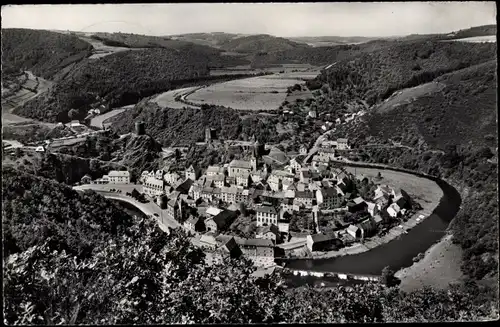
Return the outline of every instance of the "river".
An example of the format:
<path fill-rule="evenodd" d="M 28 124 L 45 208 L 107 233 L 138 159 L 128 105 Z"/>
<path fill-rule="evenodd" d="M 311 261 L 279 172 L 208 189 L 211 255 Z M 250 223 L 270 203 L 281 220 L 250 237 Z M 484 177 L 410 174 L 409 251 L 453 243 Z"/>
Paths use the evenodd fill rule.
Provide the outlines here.
<path fill-rule="evenodd" d="M 443 191 L 443 196 L 431 215 L 400 238 L 387 243 L 363 253 L 358 254 L 326 259 L 286 259 L 279 262 L 285 262 L 287 268 L 328 272 L 335 272 L 357 274 L 379 275 L 384 267 L 389 266 L 395 271 L 413 265 L 413 257 L 424 252 L 443 237 L 450 222 L 455 216 L 460 208 L 461 198 L 457 190 L 444 181 L 437 179 L 435 181 Z"/>

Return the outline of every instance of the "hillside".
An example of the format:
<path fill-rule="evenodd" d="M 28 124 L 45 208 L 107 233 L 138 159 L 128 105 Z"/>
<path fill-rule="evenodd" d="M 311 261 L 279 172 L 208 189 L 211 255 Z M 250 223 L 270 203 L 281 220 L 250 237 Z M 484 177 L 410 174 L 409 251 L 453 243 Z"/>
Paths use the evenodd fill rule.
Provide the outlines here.
<path fill-rule="evenodd" d="M 371 41 L 378 39 L 382 39 L 383 38 L 371 37 L 362 37 L 354 36 L 350 37 L 330 36 L 319 36 L 317 37 L 288 37 L 288 39 L 294 42 L 300 43 L 304 43 L 313 47 L 322 46 L 342 45 L 349 44 L 356 44 L 363 43 Z"/>
<path fill-rule="evenodd" d="M 482 25 L 484 26 L 480 26 L 472 27 L 468 29 L 460 30 L 456 32 L 452 33 L 453 35 L 452 39 L 458 39 L 472 37 L 484 36 L 495 35 L 497 34 L 497 26 L 495 25 Z"/>
<path fill-rule="evenodd" d="M 294 42 L 287 39 L 264 34 L 260 35 L 254 35 L 236 38 L 224 42 L 220 45 L 221 49 L 232 52 L 246 53 L 250 53 L 254 54 L 259 53 L 264 53 L 287 50 L 303 48 L 308 46 L 304 44 Z"/>
<path fill-rule="evenodd" d="M 105 199 L 95 194 L 79 194 L 68 187 L 53 181 L 31 175 L 14 169 L 4 168 L 2 172 L 2 223 L 4 239 L 4 257 L 16 253 L 22 252 L 33 246 L 47 242 L 50 249 L 60 251 L 64 250 L 69 254 L 83 258 L 91 256 L 95 248 L 107 243 L 109 239 L 123 232 L 124 228 L 131 225 L 133 219 Z"/>
<path fill-rule="evenodd" d="M 357 148 L 361 148 L 359 159 L 366 162 L 375 162 L 419 171 L 444 178 L 462 194 L 461 210 L 449 226 L 455 241 L 463 248 L 463 259 L 462 270 L 470 280 L 490 280 L 495 284 L 498 279 L 498 216 L 497 163 L 491 160 L 497 158 L 497 148 L 498 144 L 496 120 L 497 102 L 497 92 L 496 59 L 485 63 L 476 65 L 440 76 L 435 81 L 443 87 L 433 92 L 420 96 L 408 103 L 402 103 L 388 111 L 375 110 L 356 122 L 339 126 L 333 137 L 348 137 Z M 378 147 L 364 147 L 367 143 L 383 145 Z M 401 143 L 404 147 L 393 147 L 392 141 Z"/>
<path fill-rule="evenodd" d="M 440 75 L 476 64 L 485 62 L 496 58 L 496 44 L 477 44 L 473 45 L 449 42 L 427 41 L 419 41 L 417 42 L 387 42 L 389 46 L 370 52 L 364 52 L 355 56 L 340 61 L 335 65 L 323 71 L 316 80 L 307 84 L 311 87 L 318 88 L 322 86 L 322 91 L 325 102 L 324 108 L 329 112 L 335 112 L 335 108 L 344 108 L 363 99 L 370 106 L 385 100 L 396 91 L 405 88 L 412 87 L 429 82 Z"/>
<path fill-rule="evenodd" d="M 275 140 L 278 136 L 275 127 L 276 122 L 272 121 L 273 117 L 268 118 L 262 116 L 251 119 L 242 119 L 239 112 L 227 108 L 212 106 L 204 106 L 200 109 L 163 109 L 154 103 L 150 103 L 143 101 L 132 109 L 117 115 L 111 128 L 119 134 L 126 133 L 132 129 L 136 121 L 144 121 L 147 133 L 164 146 L 188 146 L 195 142 L 204 141 L 205 128 L 210 127 L 217 130 L 218 135 L 227 140 L 244 139 L 250 139 L 254 134 L 261 142 L 269 142 Z"/>
<path fill-rule="evenodd" d="M 202 45 L 211 46 L 211 47 L 220 48 L 220 45 L 231 40 L 235 38 L 241 37 L 243 35 L 229 33 L 219 32 L 215 32 L 211 33 L 192 33 L 177 35 L 168 36 L 173 39 L 185 41 Z"/>
<path fill-rule="evenodd" d="M 29 70 L 35 75 L 51 80 L 55 74 L 65 67 L 90 56 L 92 49 L 91 45 L 75 36 L 61 34 L 54 32 L 40 30 L 20 29 L 2 29 L 2 72 L 5 73 Z"/>
<path fill-rule="evenodd" d="M 117 53 L 104 57 L 98 60 L 85 60 L 76 66 L 48 92 L 28 102 L 22 107 L 15 110 L 15 114 L 50 122 L 69 122 L 68 111 L 73 108 L 79 111 L 79 118 L 82 119 L 86 116 L 91 104 L 100 98 L 111 107 L 116 107 L 136 103 L 141 98 L 173 88 L 184 81 L 201 78 L 209 75 L 208 63 L 204 55 L 196 52 L 186 51 L 180 52 L 168 49 L 146 49 L 148 50 L 129 51 Z"/>

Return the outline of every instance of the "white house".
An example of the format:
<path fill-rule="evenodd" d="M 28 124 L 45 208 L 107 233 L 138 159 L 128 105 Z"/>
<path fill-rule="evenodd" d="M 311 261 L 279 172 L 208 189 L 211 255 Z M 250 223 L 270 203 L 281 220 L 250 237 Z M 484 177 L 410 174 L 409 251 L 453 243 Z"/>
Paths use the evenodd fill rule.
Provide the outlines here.
<path fill-rule="evenodd" d="M 293 184 L 294 180 L 294 175 L 286 171 L 280 170 L 274 170 L 270 175 L 267 181 L 268 184 L 273 191 L 287 190 L 289 186 Z"/>
<path fill-rule="evenodd" d="M 348 140 L 349 139 L 343 138 L 338 138 L 337 141 L 338 146 L 337 146 L 339 150 L 344 150 L 349 149 Z"/>
<path fill-rule="evenodd" d="M 248 161 L 238 160 L 233 160 L 229 165 L 228 170 L 228 174 L 230 177 L 234 177 L 239 174 L 244 172 L 249 174 L 252 170 L 252 163 Z"/>
<path fill-rule="evenodd" d="M 401 209 L 396 203 L 392 203 L 387 209 L 388 214 L 392 217 L 396 217 L 399 213 L 401 210 Z"/>
<path fill-rule="evenodd" d="M 143 187 L 144 193 L 152 197 L 157 196 L 158 196 L 164 193 L 164 180 L 162 179 L 156 179 L 158 178 L 147 176 L 143 183 Z"/>
<path fill-rule="evenodd" d="M 257 226 L 259 227 L 264 225 L 265 224 L 271 224 L 278 225 L 278 222 L 279 212 L 275 207 L 271 206 L 260 205 L 255 207 L 255 209 L 257 217 Z"/>
<path fill-rule="evenodd" d="M 45 148 L 43 146 L 39 146 L 37 147 L 36 147 L 35 151 L 38 152 L 45 152 Z"/>
<path fill-rule="evenodd" d="M 110 171 L 108 175 L 110 184 L 129 184 L 130 182 L 130 173 L 127 171 Z"/>
<path fill-rule="evenodd" d="M 206 175 L 209 176 L 220 175 L 224 175 L 225 169 L 224 171 L 224 167 L 214 166 L 209 166 L 206 171 Z"/>

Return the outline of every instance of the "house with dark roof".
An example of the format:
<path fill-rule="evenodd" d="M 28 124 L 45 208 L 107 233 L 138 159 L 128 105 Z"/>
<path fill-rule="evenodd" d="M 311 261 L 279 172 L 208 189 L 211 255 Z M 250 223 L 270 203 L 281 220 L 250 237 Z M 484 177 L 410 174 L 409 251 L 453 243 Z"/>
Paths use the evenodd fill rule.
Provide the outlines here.
<path fill-rule="evenodd" d="M 300 172 L 300 181 L 303 183 L 309 183 L 312 179 L 313 175 L 309 169 L 301 169 Z"/>
<path fill-rule="evenodd" d="M 300 204 L 303 204 L 305 208 L 312 208 L 312 207 L 315 203 L 316 197 L 314 192 L 308 191 L 296 191 L 295 194 L 294 205 L 296 205 L 300 206 Z"/>
<path fill-rule="evenodd" d="M 259 205 L 255 207 L 257 222 L 257 226 L 260 227 L 265 225 L 266 224 L 270 225 L 271 224 L 277 225 L 278 221 L 279 215 L 280 210 L 274 207 L 274 206 L 263 205 Z"/>
<path fill-rule="evenodd" d="M 307 248 L 311 251 L 322 251 L 337 250 L 342 247 L 343 243 L 334 233 L 328 235 L 324 234 L 318 234 L 308 235 L 306 239 Z"/>
<path fill-rule="evenodd" d="M 366 210 L 368 206 L 364 199 L 360 197 L 358 197 L 353 199 L 347 203 L 348 211 L 352 213 L 358 212 L 361 211 Z"/>
<path fill-rule="evenodd" d="M 307 157 L 304 155 L 298 155 L 298 156 L 290 160 L 289 168 L 291 169 L 291 173 L 293 173 L 297 172 L 304 167 L 304 159 Z"/>
<path fill-rule="evenodd" d="M 274 242 L 274 244 L 278 244 L 281 243 L 281 235 L 278 226 L 277 226 L 273 224 L 269 224 L 271 225 L 264 226 L 259 228 L 256 233 L 256 238 L 259 239 L 268 239 Z"/>
<path fill-rule="evenodd" d="M 336 188 L 332 187 L 322 188 L 316 191 L 316 200 L 318 204 L 321 209 L 332 209 L 340 207 L 343 203 L 343 199 L 342 195 L 338 192 Z"/>
<path fill-rule="evenodd" d="M 225 259 L 230 258 L 237 258 L 241 256 L 242 252 L 239 246 L 235 240 L 235 238 L 231 237 L 226 241 L 219 247 L 214 250 L 205 252 L 205 259 L 206 263 L 210 266 L 219 264 L 223 263 Z"/>
<path fill-rule="evenodd" d="M 175 188 L 175 191 L 179 192 L 181 194 L 188 194 L 189 191 L 194 182 L 192 179 L 187 179 L 184 181 Z"/>
<path fill-rule="evenodd" d="M 356 239 L 361 238 L 362 234 L 361 230 L 357 226 L 353 225 L 349 225 L 349 226 L 346 231 L 346 232 L 354 238 Z"/>
<path fill-rule="evenodd" d="M 237 243 L 239 244 L 244 256 L 252 260 L 255 266 L 265 267 L 266 266 L 271 266 L 275 264 L 274 260 L 275 256 L 274 245 L 272 241 L 268 239 L 244 239 Z"/>
<path fill-rule="evenodd" d="M 206 229 L 214 233 L 218 233 L 222 231 L 228 227 L 236 218 L 237 217 L 237 213 L 233 211 L 228 210 L 224 210 L 212 218 L 208 218 L 205 222 Z"/>
<path fill-rule="evenodd" d="M 190 167 L 186 169 L 185 173 L 185 177 L 186 179 L 190 179 L 194 181 L 198 179 L 199 178 L 201 174 L 201 170 L 195 165 L 191 165 Z"/>
<path fill-rule="evenodd" d="M 204 221 L 202 217 L 198 217 L 190 216 L 186 221 L 183 226 L 188 230 L 194 232 L 204 232 L 205 230 L 205 225 Z"/>

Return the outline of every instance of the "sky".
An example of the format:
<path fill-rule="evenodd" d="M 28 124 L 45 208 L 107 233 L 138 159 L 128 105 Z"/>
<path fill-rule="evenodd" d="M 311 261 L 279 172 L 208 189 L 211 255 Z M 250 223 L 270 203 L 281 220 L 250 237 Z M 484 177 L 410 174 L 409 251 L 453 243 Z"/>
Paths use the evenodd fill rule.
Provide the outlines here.
<path fill-rule="evenodd" d="M 358 3 L 354 2 L 334 3 L 223 3 L 135 4 L 49 5 L 14 5 L 2 6 L 2 28 L 22 28 L 92 32 L 117 32 L 152 35 L 171 35 L 202 32 L 220 32 L 250 34 L 269 34 L 282 37 L 305 36 L 394 36 L 414 34 L 445 33 L 480 25 L 496 24 L 496 3 L 492 2 L 400 2 Z"/>

